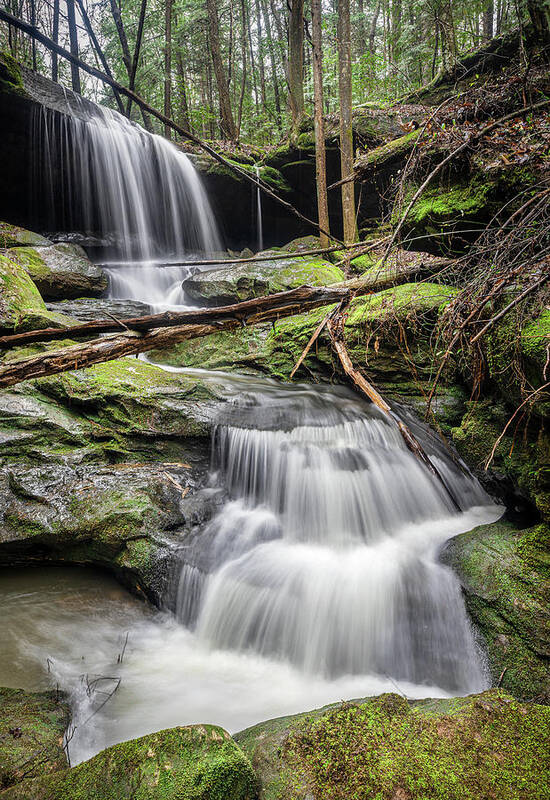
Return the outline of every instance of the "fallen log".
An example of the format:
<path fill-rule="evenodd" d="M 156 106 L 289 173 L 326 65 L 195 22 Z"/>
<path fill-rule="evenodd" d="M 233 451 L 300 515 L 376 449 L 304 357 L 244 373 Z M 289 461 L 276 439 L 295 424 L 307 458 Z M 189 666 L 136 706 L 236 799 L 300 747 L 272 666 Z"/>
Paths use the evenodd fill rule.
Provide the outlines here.
<path fill-rule="evenodd" d="M 454 494 L 446 481 L 409 428 L 393 410 L 389 404 L 373 385 L 369 383 L 363 375 L 354 368 L 345 344 L 344 327 L 344 321 L 341 313 L 330 317 L 327 321 L 327 326 L 333 347 L 345 372 L 360 392 L 366 396 L 386 415 L 396 424 L 407 447 L 428 469 L 442 485 L 457 511 L 462 510 Z"/>
<path fill-rule="evenodd" d="M 178 312 L 170 311 L 121 320 L 113 319 L 100 319 L 64 328 L 48 328 L 8 335 L 0 337 L 0 350 L 42 341 L 49 341 L 87 336 L 120 331 L 121 328 L 144 332 L 157 328 L 187 325 L 218 323 L 228 319 L 235 318 L 245 321 L 259 309 L 280 308 L 289 304 L 294 307 L 302 302 L 308 303 L 310 299 L 314 301 L 319 293 L 326 292 L 326 305 L 342 300 L 343 296 L 349 298 L 349 293 L 360 295 L 389 288 L 407 282 L 413 278 L 425 277 L 435 273 L 452 262 L 446 259 L 433 257 L 426 263 L 422 262 L 402 267 L 392 267 L 323 288 L 305 287 L 249 300 L 227 306 L 194 309 Z M 298 313 L 307 309 L 304 305 L 291 313 Z"/>
<path fill-rule="evenodd" d="M 294 290 L 275 294 L 216 309 L 202 309 L 185 312 L 171 312 L 134 319 L 132 325 L 134 329 L 43 353 L 4 365 L 0 369 L 0 388 L 4 388 L 26 380 L 83 368 L 124 356 L 167 347 L 182 341 L 205 336 L 222 331 L 231 331 L 246 325 L 252 325 L 272 321 L 351 298 L 353 293 L 343 288 L 300 287 Z M 110 319 L 107 324 L 121 330 Z M 63 331 L 64 335 L 74 332 L 74 328 Z M 141 324 L 141 330 L 135 327 Z"/>

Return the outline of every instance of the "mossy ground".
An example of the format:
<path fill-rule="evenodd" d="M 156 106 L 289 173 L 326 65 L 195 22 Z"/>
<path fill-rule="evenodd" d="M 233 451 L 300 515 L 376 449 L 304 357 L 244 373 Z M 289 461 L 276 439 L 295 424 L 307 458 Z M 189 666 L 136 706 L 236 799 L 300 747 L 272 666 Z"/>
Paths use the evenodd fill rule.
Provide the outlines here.
<path fill-rule="evenodd" d="M 54 692 L 32 693 L 14 689 L 0 688 L 0 791 L 26 778 L 42 776 L 65 768 L 67 763 L 63 747 L 63 735 L 69 718 L 68 707 L 61 697 Z"/>
<path fill-rule="evenodd" d="M 71 769 L 41 779 L 21 782 L 5 793 L 6 800 L 101 800 L 253 800 L 256 796 L 256 779 L 248 759 L 227 733 L 222 729 L 212 725 L 197 725 L 169 729 L 110 747 L 91 759 Z"/>
<path fill-rule="evenodd" d="M 545 800 L 550 794 L 550 758 L 546 744 L 550 718 L 550 709 L 544 706 L 522 705 L 502 691 L 494 690 L 466 698 L 410 702 L 395 694 L 346 703 L 319 712 L 263 723 L 237 735 L 237 740 L 248 754 L 261 779 L 263 800 L 307 800 L 436 800 Z"/>

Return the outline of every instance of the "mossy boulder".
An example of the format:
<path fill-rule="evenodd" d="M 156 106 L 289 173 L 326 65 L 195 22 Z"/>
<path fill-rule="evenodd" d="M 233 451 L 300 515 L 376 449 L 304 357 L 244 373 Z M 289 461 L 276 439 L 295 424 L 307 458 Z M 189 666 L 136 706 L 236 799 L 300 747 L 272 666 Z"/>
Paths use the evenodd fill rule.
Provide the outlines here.
<path fill-rule="evenodd" d="M 224 305 L 239 302 L 261 296 L 298 287 L 302 285 L 323 286 L 343 280 L 345 274 L 338 268 L 328 262 L 317 259 L 290 258 L 285 259 L 235 265 L 199 272 L 183 281 L 183 289 L 187 297 L 196 302 L 206 305 Z"/>
<path fill-rule="evenodd" d="M 9 257 L 20 265 L 32 279 L 45 299 L 64 299 L 85 296 L 100 296 L 108 287 L 108 280 L 104 271 L 89 260 L 81 246 L 65 243 L 50 246 L 10 248 L 7 252 Z"/>
<path fill-rule="evenodd" d="M 543 524 L 524 530 L 518 530 L 510 523 L 500 521 L 457 536 L 447 543 L 441 557 L 446 564 L 452 567 L 461 580 L 467 608 L 471 617 L 483 635 L 488 654 L 492 680 L 520 698 L 545 702 L 550 700 L 550 528 Z"/>
<path fill-rule="evenodd" d="M 550 708 L 533 704 L 523 705 L 503 691 L 492 690 L 463 698 L 411 701 L 395 694 L 344 703 L 304 714 L 269 721 L 237 734 L 236 740 L 248 755 L 261 783 L 260 800 L 306 800 L 310 798 L 400 800 L 521 800 L 527 797 L 542 799 L 550 794 L 550 760 L 546 743 L 550 721 Z"/>
<path fill-rule="evenodd" d="M 0 249 L 22 246 L 49 246 L 53 243 L 39 234 L 33 232 L 19 226 L 13 225 L 6 222 L 0 222 Z"/>
<path fill-rule="evenodd" d="M 0 254 L 0 328 L 17 329 L 27 314 L 45 312 L 46 308 L 44 303 L 36 286 L 22 267 L 12 259 Z"/>
<path fill-rule="evenodd" d="M 4 793 L 6 800 L 87 800 L 255 800 L 257 794 L 255 777 L 248 759 L 226 731 L 213 725 L 193 725 L 165 730 L 110 747 L 89 760 L 73 768 L 49 776 L 23 782 Z"/>
<path fill-rule="evenodd" d="M 0 792 L 24 779 L 37 778 L 62 770 L 67 767 L 67 761 L 63 747 L 64 732 L 69 720 L 69 709 L 62 696 L 55 692 L 32 693 L 17 689 L 0 688 Z"/>

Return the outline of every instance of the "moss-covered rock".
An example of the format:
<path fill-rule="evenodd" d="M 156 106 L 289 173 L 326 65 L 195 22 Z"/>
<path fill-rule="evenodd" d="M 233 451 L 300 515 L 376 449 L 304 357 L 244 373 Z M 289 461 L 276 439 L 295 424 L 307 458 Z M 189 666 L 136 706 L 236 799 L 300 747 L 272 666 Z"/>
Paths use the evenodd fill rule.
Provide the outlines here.
<path fill-rule="evenodd" d="M 49 246 L 53 243 L 39 234 L 33 232 L 19 226 L 13 225 L 6 222 L 0 222 L 0 249 L 22 246 Z"/>
<path fill-rule="evenodd" d="M 91 262 L 81 247 L 70 244 L 59 244 L 43 247 L 16 247 L 8 250 L 8 256 L 22 266 L 37 286 L 43 298 L 50 299 L 63 299 L 84 296 L 100 296 L 108 286 L 107 277 L 102 269 Z"/>
<path fill-rule="evenodd" d="M 548 702 L 550 697 L 550 529 L 546 524 L 519 531 L 509 523 L 497 522 L 457 536 L 447 544 L 442 554 L 443 561 L 454 569 L 461 579 L 468 611 L 481 632 L 486 643 L 493 682 L 498 682 L 517 697 Z"/>
<path fill-rule="evenodd" d="M 325 261 L 309 258 L 291 258 L 272 261 L 232 265 L 196 273 L 182 282 L 185 294 L 194 301 L 207 305 L 224 305 L 242 301 L 276 292 L 295 288 L 302 285 L 321 286 L 344 280 L 344 274 L 339 268 Z"/>
<path fill-rule="evenodd" d="M 62 770 L 68 766 L 63 747 L 63 735 L 69 719 L 69 709 L 62 696 L 55 692 L 31 693 L 16 689 L 0 688 L 0 792 L 24 779 L 37 778 Z"/>
<path fill-rule="evenodd" d="M 37 314 L 46 311 L 45 305 L 36 286 L 21 266 L 12 259 L 0 254 L 0 328 L 15 328 L 19 327 L 25 316 L 31 313 Z"/>
<path fill-rule="evenodd" d="M 505 692 L 494 690 L 463 699 L 409 701 L 395 694 L 346 703 L 309 713 L 262 723 L 237 735 L 237 741 L 248 755 L 260 779 L 262 800 L 304 800 L 308 798 L 402 800 L 515 800 L 530 797 L 544 799 L 550 792 L 550 765 L 546 742 L 550 717 L 550 708 L 538 705 L 522 705 Z"/>
<path fill-rule="evenodd" d="M 46 777 L 22 782 L 5 793 L 6 800 L 83 800 L 253 800 L 256 796 L 256 779 L 248 759 L 225 730 L 212 725 L 195 725 L 165 730 L 110 747 L 89 760 L 73 768 Z"/>

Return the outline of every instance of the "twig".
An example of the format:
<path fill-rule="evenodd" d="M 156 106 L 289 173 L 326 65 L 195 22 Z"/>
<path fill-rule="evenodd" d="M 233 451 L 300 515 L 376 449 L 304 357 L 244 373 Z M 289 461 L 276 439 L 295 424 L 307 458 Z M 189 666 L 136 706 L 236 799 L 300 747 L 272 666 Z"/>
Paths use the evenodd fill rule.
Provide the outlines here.
<path fill-rule="evenodd" d="M 535 289 L 543 284 L 550 279 L 550 273 L 543 276 L 528 287 L 515 298 L 503 309 L 485 324 L 483 328 L 471 339 L 471 345 L 477 341 L 498 321 Z"/>
<path fill-rule="evenodd" d="M 288 379 L 292 379 L 294 375 L 308 354 L 312 346 L 315 342 L 325 326 L 331 317 L 342 309 L 342 303 L 335 309 L 330 310 L 323 318 L 315 330 L 295 365 L 290 374 Z"/>
<path fill-rule="evenodd" d="M 550 382 L 547 382 L 534 391 L 530 393 L 518 407 L 506 424 L 502 432 L 496 441 L 492 449 L 491 453 L 484 466 L 485 471 L 488 469 L 494 457 L 496 451 L 506 432 L 520 410 L 536 395 L 550 386 Z"/>

